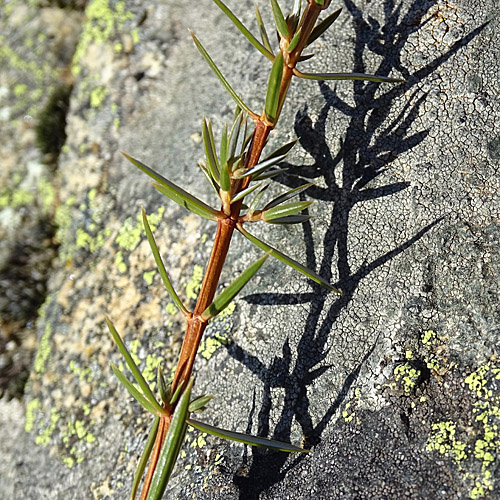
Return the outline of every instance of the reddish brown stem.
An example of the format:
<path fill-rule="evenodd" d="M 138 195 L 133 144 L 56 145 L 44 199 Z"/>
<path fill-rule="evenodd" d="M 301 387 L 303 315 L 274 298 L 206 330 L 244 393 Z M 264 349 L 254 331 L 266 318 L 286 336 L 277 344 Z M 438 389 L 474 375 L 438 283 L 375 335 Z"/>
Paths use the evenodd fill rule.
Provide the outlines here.
<path fill-rule="evenodd" d="M 161 449 L 167 433 L 168 428 L 170 424 L 171 418 L 170 416 L 166 417 L 160 417 L 159 425 L 153 449 L 151 455 L 149 466 L 145 477 L 144 482 L 139 500 L 146 500 L 150 487 L 159 457 Z"/>
<path fill-rule="evenodd" d="M 174 392 L 182 380 L 186 385 L 190 377 L 195 357 L 204 331 L 208 323 L 202 320 L 201 315 L 212 302 L 216 291 L 222 269 L 228 252 L 231 238 L 237 222 L 229 218 L 218 221 L 217 230 L 212 251 L 201 287 L 197 303 L 194 311 L 192 317 L 188 319 L 187 328 L 181 350 L 173 383 L 173 390 Z"/>

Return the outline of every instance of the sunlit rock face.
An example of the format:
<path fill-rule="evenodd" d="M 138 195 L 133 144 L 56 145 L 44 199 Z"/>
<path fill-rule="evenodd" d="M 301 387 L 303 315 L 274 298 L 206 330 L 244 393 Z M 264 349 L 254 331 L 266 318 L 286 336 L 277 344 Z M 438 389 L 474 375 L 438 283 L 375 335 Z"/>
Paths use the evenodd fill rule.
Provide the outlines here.
<path fill-rule="evenodd" d="M 329 32 L 311 47 L 316 57 L 300 66 L 303 71 L 375 73 L 405 78 L 402 84 L 294 81 L 270 147 L 299 138 L 270 191 L 271 195 L 306 182 L 315 182 L 303 198 L 317 202 L 308 209 L 313 218 L 302 226 L 254 226 L 253 233 L 315 270 L 344 292 L 342 296 L 327 293 L 276 260 L 269 260 L 225 316 L 209 325 L 196 365 L 195 394 L 216 394 L 201 419 L 222 427 L 254 433 L 311 447 L 311 453 L 300 457 L 257 450 L 190 432 L 165 498 L 339 498 L 482 498 L 498 494 L 498 390 L 499 178 L 498 31 L 493 2 L 402 1 L 401 5 L 381 0 L 355 4 L 345 0 L 342 13 Z M 192 29 L 245 102 L 260 114 L 271 64 L 252 48 L 211 1 L 187 2 L 89 1 L 76 47 L 45 45 L 53 68 L 58 54 L 72 52 L 62 76 L 72 85 L 62 150 L 57 158 L 57 175 L 49 177 L 55 199 L 45 217 L 54 225 L 57 248 L 32 330 L 37 332 L 37 350 L 24 396 L 24 424 L 8 415 L 20 415 L 19 401 L 2 402 L 2 435 L 17 436 L 0 456 L 15 457 L 0 463 L 12 498 L 125 498 L 152 419 L 120 388 L 108 365 L 122 361 L 105 328 L 104 315 L 108 314 L 151 383 L 161 362 L 166 373 L 174 369 L 184 325 L 164 289 L 140 223 L 140 207 L 145 208 L 169 273 L 183 299 L 192 307 L 211 248 L 215 225 L 191 215 L 156 192 L 143 174 L 127 163 L 119 151 L 133 155 L 208 203 L 217 203 L 196 162 L 204 156 L 201 134 L 202 115 L 212 118 L 216 137 L 233 115 L 234 105 L 194 47 L 186 28 Z M 10 97 L 1 104 L 2 127 L 20 127 L 32 136 L 28 155 L 13 128 L 1 148 L 11 148 L 11 173 L 38 157 L 34 129 L 21 120 L 29 112 L 13 111 L 13 85 L 1 83 Z M 220 285 L 226 285 L 262 252 L 235 236 Z M 24 31 L 22 7 L 15 7 L 0 21 L 11 26 L 5 39 L 12 45 Z M 227 2 L 248 28 L 256 28 L 252 2 Z M 3 211 L 20 218 L 10 198 Z M 42 9 L 28 11 L 35 21 L 48 14 Z M 270 8 L 261 4 L 264 19 L 270 20 Z M 12 175 L 1 181 L 13 191 Z"/>

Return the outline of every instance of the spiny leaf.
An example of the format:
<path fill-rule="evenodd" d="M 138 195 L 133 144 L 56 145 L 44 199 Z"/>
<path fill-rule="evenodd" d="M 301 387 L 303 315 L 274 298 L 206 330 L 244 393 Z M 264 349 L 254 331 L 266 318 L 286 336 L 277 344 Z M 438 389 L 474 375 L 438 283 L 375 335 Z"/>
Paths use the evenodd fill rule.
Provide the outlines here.
<path fill-rule="evenodd" d="M 310 451 L 287 443 L 268 439 L 243 433 L 235 432 L 219 428 L 194 419 L 188 418 L 187 423 L 200 431 L 226 439 L 243 443 L 248 445 L 268 448 L 276 451 L 308 453 Z"/>
<path fill-rule="evenodd" d="M 263 210 L 267 210 L 276 206 L 299 194 L 315 184 L 313 183 L 308 183 L 301 186 L 292 189 L 284 193 L 267 203 Z"/>
<path fill-rule="evenodd" d="M 375 82 L 384 83 L 402 83 L 406 81 L 404 79 L 388 77 L 358 73 L 323 73 L 319 74 L 303 73 L 299 71 L 296 68 L 293 70 L 295 75 L 301 78 L 307 79 L 318 80 L 358 80 Z"/>
<path fill-rule="evenodd" d="M 241 191 L 230 201 L 234 202 L 239 200 L 250 194 L 252 192 L 258 188 L 262 185 L 262 181 L 258 183 L 254 183 L 242 191 Z"/>
<path fill-rule="evenodd" d="M 196 412 L 204 408 L 209 401 L 215 396 L 212 395 L 205 395 L 197 398 L 191 401 L 189 405 L 188 410 L 190 412 Z"/>
<path fill-rule="evenodd" d="M 295 269 L 314 281 L 328 289 L 341 294 L 341 291 L 332 287 L 329 283 L 314 272 L 296 261 L 290 257 L 280 252 L 261 240 L 247 232 L 240 223 L 236 228 L 248 239 L 259 248 L 291 267 Z"/>
<path fill-rule="evenodd" d="M 240 112 L 236 119 L 233 122 L 229 137 L 229 151 L 228 158 L 230 159 L 234 158 L 235 153 L 240 133 L 241 127 L 243 120 L 243 112 Z"/>
<path fill-rule="evenodd" d="M 120 336 L 116 330 L 110 319 L 106 316 L 106 322 L 112 336 L 117 346 L 124 358 L 128 367 L 129 367 L 135 380 L 141 389 L 146 398 L 155 408 L 159 413 L 163 413 L 163 410 L 156 400 L 148 384 L 124 344 Z"/>
<path fill-rule="evenodd" d="M 343 8 L 340 8 L 327 17 L 316 26 L 311 33 L 306 43 L 306 47 L 312 43 L 326 31 L 333 23 L 337 19 L 341 12 Z"/>
<path fill-rule="evenodd" d="M 173 183 L 169 187 L 158 183 L 153 183 L 153 186 L 160 192 L 190 211 L 204 218 L 215 221 L 218 220 L 218 212 L 214 209 Z"/>
<path fill-rule="evenodd" d="M 240 31 L 256 49 L 269 59 L 273 60 L 273 55 L 271 50 L 261 44 L 254 36 L 243 24 L 232 12 L 222 1 L 218 0 L 213 0 L 218 6 L 227 16 L 235 25 Z"/>
<path fill-rule="evenodd" d="M 299 62 L 302 62 L 311 59 L 316 54 L 304 54 L 306 55 L 301 55 L 298 59 Z"/>
<path fill-rule="evenodd" d="M 241 156 L 243 156 L 243 154 L 253 136 L 254 131 L 253 129 L 249 129 L 247 133 L 248 126 L 247 128 L 247 121 L 245 121 L 244 138 L 241 149 Z"/>
<path fill-rule="evenodd" d="M 178 385 L 171 398 L 170 403 L 172 406 L 176 404 L 178 398 L 181 393 L 184 383 L 182 380 Z"/>
<path fill-rule="evenodd" d="M 214 317 L 227 307 L 232 300 L 261 267 L 269 255 L 266 254 L 252 264 L 235 280 L 223 291 L 201 315 L 202 319 L 208 320 Z"/>
<path fill-rule="evenodd" d="M 228 136 L 227 123 L 225 123 L 223 128 L 221 137 L 220 152 L 220 159 L 221 169 L 223 164 L 227 162 L 228 158 Z"/>
<path fill-rule="evenodd" d="M 257 207 L 269 186 L 269 183 L 268 183 L 262 187 L 259 192 L 255 195 L 250 204 L 246 216 L 251 217 L 257 208 Z"/>
<path fill-rule="evenodd" d="M 167 273 L 162 260 L 147 218 L 145 210 L 142 208 L 142 215 L 143 223 L 147 237 L 149 243 L 157 266 L 161 277 L 168 292 L 175 304 L 185 316 L 189 316 L 189 312 L 180 299 L 175 291 Z"/>
<path fill-rule="evenodd" d="M 154 420 L 153 425 L 148 436 L 144 449 L 142 454 L 136 471 L 134 476 L 130 498 L 130 500 L 135 500 L 139 485 L 153 448 L 156 437 L 158 430 L 159 425 L 160 417 L 156 417 Z"/>
<path fill-rule="evenodd" d="M 235 109 L 233 115 L 233 124 L 239 116 L 242 111 L 239 105 L 236 103 Z"/>
<path fill-rule="evenodd" d="M 209 66 L 222 84 L 236 103 L 240 108 L 245 110 L 248 114 L 255 118 L 257 115 L 251 111 L 249 107 L 245 104 L 232 88 L 222 74 L 203 46 L 192 32 L 190 31 L 192 37 L 198 49 L 206 61 Z"/>
<path fill-rule="evenodd" d="M 279 175 L 282 173 L 286 172 L 289 170 L 286 168 L 281 168 L 283 169 L 278 169 L 270 170 L 266 172 L 253 176 L 252 179 L 254 181 L 268 179 L 270 179 Z"/>
<path fill-rule="evenodd" d="M 153 186 L 166 196 L 185 208 L 205 218 L 212 220 L 218 220 L 218 213 L 217 211 L 175 184 L 162 176 L 143 163 L 123 153 L 122 153 L 127 159 L 144 172 L 157 181 Z"/>
<path fill-rule="evenodd" d="M 176 463 L 177 457 L 185 437 L 186 427 L 186 418 L 188 414 L 189 401 L 193 384 L 193 380 L 191 378 L 176 407 L 163 445 L 158 460 L 147 497 L 147 500 L 160 500 L 164 494 L 168 481 Z"/>
<path fill-rule="evenodd" d="M 286 216 L 275 218 L 271 220 L 266 220 L 267 223 L 272 224 L 278 224 L 282 225 L 297 224 L 302 223 L 310 219 L 312 217 L 308 215 L 289 215 L 287 216 Z"/>
<path fill-rule="evenodd" d="M 219 185 L 212 176 L 208 169 L 202 161 L 199 161 L 198 164 L 200 167 L 210 185 L 214 190 L 217 195 L 218 197 L 219 195 Z"/>
<path fill-rule="evenodd" d="M 260 35 L 264 45 L 269 52 L 274 56 L 273 51 L 270 44 L 266 29 L 259 10 L 257 4 L 255 4 L 256 12 L 257 23 L 259 28 Z"/>
<path fill-rule="evenodd" d="M 221 170 L 220 185 L 222 190 L 227 192 L 230 191 L 231 187 L 231 183 L 230 176 L 228 168 L 228 163 L 226 162 L 222 165 Z"/>
<path fill-rule="evenodd" d="M 281 36 L 288 39 L 290 36 L 287 24 L 284 17 L 281 9 L 278 4 L 277 0 L 271 0 L 271 5 L 276 27 Z"/>
<path fill-rule="evenodd" d="M 134 399 L 149 412 L 154 415 L 158 415 L 163 413 L 161 408 L 156 402 L 156 406 L 151 403 L 125 376 L 113 363 L 110 363 L 112 369 L 115 375 L 120 381 Z M 159 410 L 155 407 L 158 406 Z"/>
<path fill-rule="evenodd" d="M 158 389 L 160 393 L 160 396 L 164 404 L 169 404 L 171 397 L 171 392 L 170 388 L 167 384 L 162 370 L 161 365 L 158 365 L 157 374 L 157 381 Z"/>
<path fill-rule="evenodd" d="M 312 201 L 302 201 L 296 202 L 282 204 L 274 207 L 267 210 L 263 211 L 262 216 L 263 220 L 268 222 L 274 219 L 296 215 L 305 209 L 313 203 Z"/>
<path fill-rule="evenodd" d="M 279 103 L 281 82 L 283 71 L 283 56 L 282 52 L 279 52 L 274 61 L 271 71 L 268 84 L 265 106 L 265 115 L 270 122 L 274 122 L 276 120 Z"/>
<path fill-rule="evenodd" d="M 300 39 L 301 35 L 301 29 L 299 28 L 294 35 L 287 48 L 288 53 L 289 52 L 291 52 L 294 50 L 298 43 Z"/>
<path fill-rule="evenodd" d="M 202 127 L 202 134 L 204 145 L 205 153 L 207 160 L 209 170 L 212 177 L 216 182 L 220 182 L 219 165 L 216 152 L 214 139 L 210 121 L 207 121 L 203 116 Z"/>
<path fill-rule="evenodd" d="M 255 176 L 260 174 L 264 172 L 273 166 L 281 162 L 287 156 L 285 154 L 276 157 L 272 157 L 256 165 L 255 166 L 239 175 L 238 178 L 243 178 L 251 176 Z"/>

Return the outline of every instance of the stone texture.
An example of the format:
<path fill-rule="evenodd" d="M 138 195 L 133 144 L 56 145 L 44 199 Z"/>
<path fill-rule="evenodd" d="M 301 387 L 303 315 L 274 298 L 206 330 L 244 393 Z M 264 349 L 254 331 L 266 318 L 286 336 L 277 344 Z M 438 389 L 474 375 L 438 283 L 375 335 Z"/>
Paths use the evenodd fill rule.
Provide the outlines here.
<path fill-rule="evenodd" d="M 294 82 L 282 120 L 272 140 L 278 144 L 297 135 L 301 140 L 289 159 L 290 172 L 277 182 L 290 187 L 313 179 L 307 198 L 318 201 L 311 209 L 314 218 L 302 228 L 255 228 L 254 232 L 322 273 L 345 292 L 341 298 L 324 292 L 274 260 L 248 286 L 232 314 L 211 324 L 197 367 L 196 392 L 217 394 L 203 418 L 214 424 L 313 446 L 310 454 L 298 457 L 259 451 L 190 432 L 167 498 L 436 498 L 498 498 L 500 364 L 498 360 L 499 288 L 498 22 L 494 2 L 403 1 L 398 7 L 388 0 L 355 3 L 344 0 L 344 10 L 331 33 L 315 45 L 316 58 L 303 68 L 402 75 L 408 82 L 400 85 Z M 183 329 L 163 290 L 152 259 L 137 219 L 141 204 L 148 211 L 167 266 L 184 297 L 190 296 L 200 280 L 196 267 L 207 260 L 213 228 L 162 199 L 119 155 L 120 149 L 132 154 L 212 203 L 195 163 L 203 155 L 199 133 L 202 114 L 212 117 L 217 135 L 234 108 L 193 47 L 186 27 L 194 30 L 252 109 L 261 107 L 268 67 L 208 0 L 192 5 L 91 1 L 71 70 L 75 78 L 64 151 L 59 159 L 58 260 L 37 325 L 40 342 L 26 396 L 26 433 L 18 440 L 16 465 L 10 480 L 16 498 L 125 498 L 150 420 L 114 381 L 108 361 L 121 362 L 104 327 L 104 314 L 109 314 L 151 378 L 159 361 L 172 370 Z M 227 283 L 260 253 L 236 236 L 222 281 Z M 228 2 L 249 26 L 253 24 L 251 2 Z"/>

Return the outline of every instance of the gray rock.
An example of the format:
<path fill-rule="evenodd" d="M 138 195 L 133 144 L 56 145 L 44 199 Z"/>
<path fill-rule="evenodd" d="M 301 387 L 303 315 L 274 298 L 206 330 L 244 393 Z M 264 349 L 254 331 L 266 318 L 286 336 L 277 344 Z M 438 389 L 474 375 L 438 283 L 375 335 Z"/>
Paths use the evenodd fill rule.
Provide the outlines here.
<path fill-rule="evenodd" d="M 498 359 L 499 297 L 499 176 L 498 25 L 494 3 L 417 1 L 400 3 L 374 0 L 360 8 L 348 0 L 335 28 L 314 46 L 317 56 L 303 68 L 403 75 L 405 84 L 295 82 L 273 141 L 277 145 L 297 135 L 300 143 L 289 157 L 289 174 L 279 178 L 275 189 L 311 180 L 317 184 L 305 196 L 318 201 L 311 209 L 313 219 L 302 227 L 254 228 L 254 232 L 313 268 L 344 290 L 342 297 L 326 293 L 276 261 L 266 262 L 265 270 L 248 285 L 232 313 L 209 326 L 197 365 L 196 393 L 217 394 L 202 418 L 213 424 L 311 446 L 312 453 L 298 457 L 247 448 L 191 432 L 166 498 L 377 498 L 498 498 L 500 367 Z M 60 157 L 59 262 L 49 281 L 49 294 L 36 325 L 41 339 L 27 391 L 26 433 L 18 441 L 18 459 L 13 475 L 15 498 L 125 498 L 151 421 L 114 380 L 108 362 L 121 363 L 103 323 L 108 313 L 151 379 L 159 362 L 173 370 L 184 326 L 178 314 L 170 315 L 169 299 L 154 271 L 154 263 L 137 219 L 141 204 L 150 215 L 168 269 L 182 296 L 189 298 L 200 279 L 193 267 L 206 264 L 214 229 L 163 198 L 119 154 L 120 149 L 135 156 L 209 202 L 214 202 L 195 164 L 203 155 L 199 133 L 202 114 L 212 117 L 216 135 L 232 114 L 233 105 L 192 45 L 186 27 L 194 30 L 230 81 L 253 109 L 261 109 L 269 64 L 261 58 L 208 0 L 192 5 L 92 2 L 87 6 L 87 17 L 73 63 L 75 81 L 68 120 L 66 149 Z M 226 285 L 261 252 L 236 236 L 221 283 Z M 253 23 L 251 2 L 227 2 L 249 27 Z"/>

